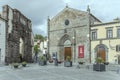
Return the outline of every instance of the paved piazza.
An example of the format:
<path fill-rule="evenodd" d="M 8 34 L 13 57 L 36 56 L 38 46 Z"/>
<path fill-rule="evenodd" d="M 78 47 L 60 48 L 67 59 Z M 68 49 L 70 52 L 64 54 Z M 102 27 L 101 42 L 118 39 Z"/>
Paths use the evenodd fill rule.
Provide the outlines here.
<path fill-rule="evenodd" d="M 0 80 L 120 80 L 120 73 L 119 75 L 116 71 L 112 71 L 108 70 L 104 72 L 98 72 L 91 70 L 93 69 L 79 68 L 81 69 L 76 68 L 76 65 L 75 65 L 72 67 L 64 67 L 63 64 L 62 64 L 58 66 L 54 66 L 54 64 L 49 64 L 46 66 L 40 66 L 37 64 L 29 64 L 28 66 L 24 68 L 20 66 L 19 69 L 14 69 L 13 67 L 9 66 L 1 66 L 0 69 Z"/>

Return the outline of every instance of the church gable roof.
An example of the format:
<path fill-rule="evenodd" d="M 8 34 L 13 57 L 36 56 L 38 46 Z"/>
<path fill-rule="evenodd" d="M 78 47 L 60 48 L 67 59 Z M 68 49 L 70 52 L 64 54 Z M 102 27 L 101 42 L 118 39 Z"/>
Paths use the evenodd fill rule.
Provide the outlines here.
<path fill-rule="evenodd" d="M 61 16 L 65 16 L 65 13 L 69 13 L 67 14 L 72 13 L 73 15 L 74 16 L 79 16 L 87 14 L 87 12 L 75 9 L 69 7 L 65 7 L 64 9 L 51 19 L 52 20 L 50 21 L 55 20 L 59 17 Z"/>

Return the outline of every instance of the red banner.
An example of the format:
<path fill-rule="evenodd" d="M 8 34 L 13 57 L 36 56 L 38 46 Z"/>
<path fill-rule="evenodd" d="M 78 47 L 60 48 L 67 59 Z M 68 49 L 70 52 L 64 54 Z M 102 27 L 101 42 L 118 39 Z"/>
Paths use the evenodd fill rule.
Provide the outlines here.
<path fill-rule="evenodd" d="M 84 58 L 84 45 L 80 45 L 79 47 L 78 45 L 78 58 Z"/>

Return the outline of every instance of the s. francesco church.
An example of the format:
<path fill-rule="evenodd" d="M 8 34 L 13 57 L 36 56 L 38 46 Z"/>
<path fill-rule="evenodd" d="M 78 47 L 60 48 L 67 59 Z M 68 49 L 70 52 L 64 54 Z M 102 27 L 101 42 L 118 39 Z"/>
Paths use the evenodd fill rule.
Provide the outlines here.
<path fill-rule="evenodd" d="M 90 10 L 89 6 L 88 6 L 86 11 L 83 11 L 71 8 L 67 6 L 64 9 L 52 18 L 50 20 L 49 16 L 47 21 L 48 31 L 48 52 L 51 56 L 52 57 L 56 56 L 58 60 L 65 61 L 67 56 L 69 56 L 71 60 L 71 61 L 76 62 L 80 61 L 78 62 L 94 63 L 97 57 L 100 57 L 105 61 L 103 62 L 118 63 L 116 64 L 120 63 L 120 55 L 119 57 L 120 51 L 120 22 L 119 18 L 117 18 L 110 22 L 104 23 L 102 22 L 90 12 Z"/>

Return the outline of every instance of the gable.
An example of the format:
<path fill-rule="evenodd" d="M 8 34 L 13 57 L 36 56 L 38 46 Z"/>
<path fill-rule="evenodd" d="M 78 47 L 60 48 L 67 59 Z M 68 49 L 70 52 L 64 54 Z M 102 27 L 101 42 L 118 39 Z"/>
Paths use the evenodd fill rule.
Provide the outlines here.
<path fill-rule="evenodd" d="M 51 19 L 51 21 L 55 21 L 60 19 L 59 18 L 65 17 L 66 18 L 71 17 L 75 19 L 76 17 L 81 16 L 85 16 L 83 15 L 87 12 L 83 11 L 81 11 L 76 9 L 70 8 L 64 8 L 64 9 Z"/>
<path fill-rule="evenodd" d="M 87 14 L 88 16 L 88 13 L 84 11 L 80 11 L 75 9 L 69 8 L 64 8 L 63 10 L 50 20 L 50 30 L 62 29 L 66 27 L 64 26 L 69 27 L 73 27 L 74 23 L 76 25 L 74 26 L 79 26 L 84 24 L 86 22 L 81 22 L 84 21 L 86 21 L 84 20 L 88 18 Z M 69 21 L 69 25 L 64 24 L 66 23 L 66 19 L 67 20 Z"/>
<path fill-rule="evenodd" d="M 92 25 L 96 23 L 102 23 L 98 18 L 91 14 L 90 15 L 90 19 L 91 25 Z"/>

